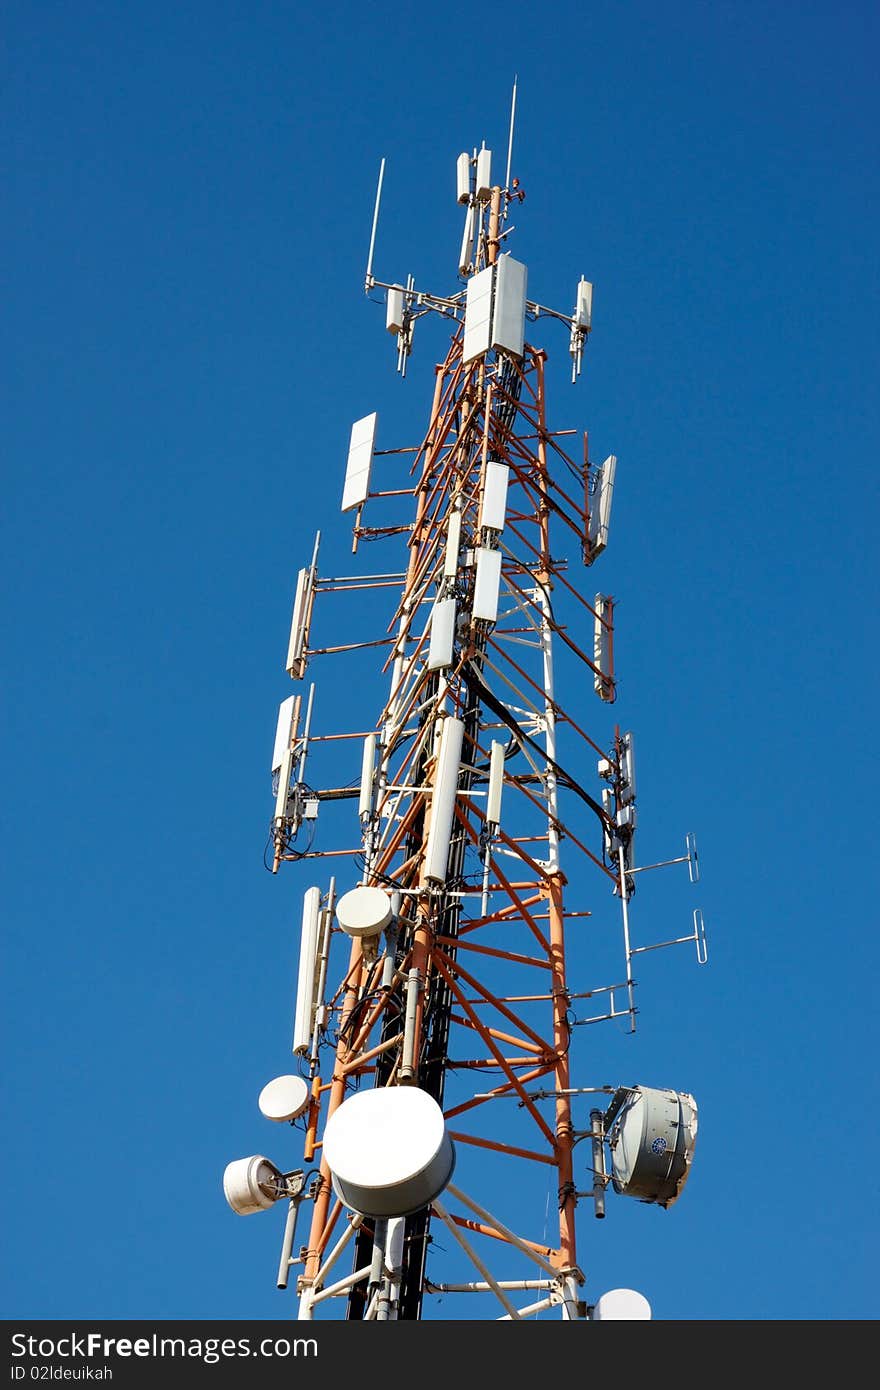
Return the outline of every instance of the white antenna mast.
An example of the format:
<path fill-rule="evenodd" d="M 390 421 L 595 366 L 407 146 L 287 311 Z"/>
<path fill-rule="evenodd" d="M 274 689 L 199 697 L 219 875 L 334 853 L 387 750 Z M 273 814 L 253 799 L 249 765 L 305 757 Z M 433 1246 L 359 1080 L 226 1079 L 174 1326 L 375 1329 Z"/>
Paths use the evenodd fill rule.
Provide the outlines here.
<path fill-rule="evenodd" d="M 372 266 L 378 219 L 386 158 L 382 157 L 380 165 L 373 218 L 365 280 L 365 292 L 369 291 L 374 283 L 372 272 Z"/>

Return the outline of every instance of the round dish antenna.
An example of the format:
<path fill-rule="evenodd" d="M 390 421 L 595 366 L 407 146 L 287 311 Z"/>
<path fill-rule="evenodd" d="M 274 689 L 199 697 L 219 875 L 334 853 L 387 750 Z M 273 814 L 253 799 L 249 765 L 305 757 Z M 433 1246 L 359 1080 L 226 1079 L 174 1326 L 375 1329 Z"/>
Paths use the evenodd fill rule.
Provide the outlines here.
<path fill-rule="evenodd" d="M 342 896 L 337 904 L 336 913 L 338 924 L 347 935 L 354 938 L 374 937 L 387 927 L 393 917 L 390 896 L 382 888 L 358 886 Z"/>
<path fill-rule="evenodd" d="M 282 1172 L 263 1155 L 255 1155 L 230 1162 L 225 1169 L 223 1181 L 224 1194 L 229 1205 L 238 1214 L 251 1214 L 272 1206 L 284 1193 L 284 1184 Z"/>
<path fill-rule="evenodd" d="M 651 1308 L 647 1299 L 637 1291 L 625 1288 L 609 1290 L 599 1298 L 594 1306 L 592 1313 L 592 1320 L 650 1320 L 652 1316 Z"/>
<path fill-rule="evenodd" d="M 690 1094 L 673 1091 L 636 1087 L 629 1093 L 613 1126 L 609 1138 L 612 1156 L 612 1179 L 615 1192 L 668 1208 L 680 1195 L 690 1170 L 697 1132 L 697 1103 Z"/>
<path fill-rule="evenodd" d="M 258 1102 L 260 1110 L 266 1118 L 279 1123 L 293 1120 L 305 1112 L 309 1105 L 310 1093 L 308 1083 L 299 1075 L 283 1075 L 272 1079 L 261 1091 Z"/>
<path fill-rule="evenodd" d="M 391 1218 L 409 1215 L 429 1205 L 444 1189 L 452 1176 L 456 1155 L 439 1105 L 428 1093 L 412 1086 L 394 1086 L 359 1092 L 346 1099 L 327 1122 L 322 1149 L 331 1172 L 334 1190 L 345 1204 L 361 1214 L 378 1218 Z"/>

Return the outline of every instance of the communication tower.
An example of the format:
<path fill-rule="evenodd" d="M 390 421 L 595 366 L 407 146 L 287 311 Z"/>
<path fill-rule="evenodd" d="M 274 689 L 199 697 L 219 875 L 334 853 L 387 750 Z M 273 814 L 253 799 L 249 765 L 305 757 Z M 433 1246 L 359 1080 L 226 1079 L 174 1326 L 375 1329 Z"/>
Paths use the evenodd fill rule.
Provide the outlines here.
<path fill-rule="evenodd" d="M 365 281 L 366 292 L 384 291 L 386 324 L 405 374 L 418 321 L 438 314 L 450 328 L 448 352 L 434 370 L 433 398 L 424 434 L 413 445 L 381 448 L 377 413 L 354 421 L 341 498 L 358 558 L 370 541 L 394 556 L 385 570 L 332 576 L 321 573 L 319 540 L 297 577 L 286 669 L 297 689 L 280 706 L 272 765 L 274 808 L 269 845 L 271 871 L 295 861 L 304 887 L 292 1046 L 298 1070 L 268 1082 L 258 1101 L 265 1117 L 305 1131 L 301 1167 L 284 1171 L 259 1154 L 230 1164 L 223 1181 L 228 1202 L 240 1214 L 287 1203 L 277 1285 L 296 1284 L 299 1316 L 387 1320 L 437 1316 L 434 1299 L 473 1295 L 488 1317 L 645 1318 L 651 1311 L 642 1295 L 618 1288 L 597 1296 L 585 1284 L 576 1246 L 578 1209 L 603 1218 L 608 1189 L 667 1207 L 676 1200 L 688 1176 L 697 1130 L 697 1104 L 687 1092 L 640 1085 L 598 1086 L 590 1076 L 584 1026 L 615 1019 L 636 1030 L 635 963 L 642 953 L 690 941 L 704 964 L 707 937 L 699 908 L 685 936 L 640 943 L 630 913 L 637 874 L 685 863 L 693 882 L 699 875 L 695 840 L 663 864 L 640 865 L 636 852 L 636 778 L 633 734 L 617 726 L 595 737 L 589 703 L 605 718 L 616 697 L 613 596 L 588 583 L 608 543 L 617 458 L 591 461 L 587 434 L 550 428 L 545 389 L 547 353 L 533 342 L 541 319 L 563 324 L 575 381 L 592 327 L 593 284 L 581 277 L 567 313 L 531 300 L 526 267 L 508 251 L 509 217 L 525 195 L 511 172 L 515 86 L 505 179 L 493 178 L 493 154 L 483 146 L 457 157 L 455 188 L 464 219 L 456 288 L 446 295 L 374 277 L 373 264 L 385 162 L 380 167 Z M 315 669 L 322 660 L 365 652 L 383 672 L 385 695 L 367 715 L 359 695 L 353 728 L 325 727 Z M 319 644 L 312 634 L 336 621 L 336 594 L 349 617 L 348 641 Z M 593 975 L 610 941 L 612 916 L 618 964 L 610 979 Z M 384 622 L 365 632 L 377 593 L 387 601 Z M 515 1174 L 515 1201 L 502 1195 L 505 1166 Z"/>

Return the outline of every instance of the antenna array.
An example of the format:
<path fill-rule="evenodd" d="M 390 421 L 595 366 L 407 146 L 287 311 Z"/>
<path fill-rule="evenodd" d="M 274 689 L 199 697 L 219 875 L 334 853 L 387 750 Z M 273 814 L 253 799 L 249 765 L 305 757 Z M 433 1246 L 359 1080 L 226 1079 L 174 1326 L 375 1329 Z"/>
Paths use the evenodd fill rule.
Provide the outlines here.
<path fill-rule="evenodd" d="M 304 891 L 293 1045 L 303 1075 L 279 1078 L 264 1090 L 263 1113 L 304 1127 L 303 1168 L 286 1174 L 259 1155 L 229 1166 L 226 1197 L 238 1212 L 289 1202 L 278 1285 L 296 1268 L 301 1317 L 338 1309 L 357 1319 L 420 1318 L 434 1295 L 489 1292 L 511 1320 L 555 1309 L 565 1317 L 646 1317 L 640 1295 L 587 1302 L 576 1250 L 576 1212 L 584 1198 L 602 1218 L 608 1188 L 668 1207 L 678 1196 L 688 1173 L 696 1132 L 696 1103 L 684 1092 L 576 1084 L 583 1025 L 618 1019 L 636 1029 L 634 961 L 643 952 L 690 941 L 704 963 L 707 938 L 698 908 L 692 931 L 668 941 L 635 944 L 630 909 L 636 875 L 662 866 L 637 862 L 635 757 L 632 735 L 617 728 L 603 744 L 590 734 L 587 700 L 615 703 L 614 598 L 581 581 L 607 547 L 617 457 L 593 465 L 585 432 L 575 455 L 569 430 L 551 429 L 546 408 L 546 353 L 531 343 L 531 324 L 548 316 L 566 325 L 575 380 L 592 326 L 592 284 L 581 278 L 569 315 L 527 299 L 527 269 L 504 249 L 508 210 L 524 193 L 510 173 L 516 92 L 514 86 L 505 184 L 492 182 L 492 154 L 485 146 L 457 158 L 456 193 L 465 217 L 456 291 L 442 296 L 373 276 L 385 160 L 380 167 L 364 286 L 386 291 L 386 323 L 405 373 L 417 320 L 438 313 L 452 329 L 449 350 L 437 367 L 425 434 L 412 447 L 379 451 L 376 413 L 354 422 L 341 506 L 353 518 L 353 548 L 382 541 L 403 558 L 394 570 L 326 578 L 318 569 L 319 539 L 297 582 L 286 668 L 298 691 L 281 704 L 273 758 L 272 868 L 305 860 L 312 881 L 331 859 L 335 876 Z M 326 656 L 368 651 L 381 665 L 386 691 L 374 716 L 354 729 L 322 728 L 316 681 L 300 686 Z M 312 631 L 330 616 L 333 594 L 356 595 L 365 613 L 376 590 L 388 596 L 386 626 L 356 641 L 318 646 Z M 586 976 L 609 939 L 609 908 L 619 912 L 619 970 L 609 979 Z M 447 1277 L 431 1230 L 439 1222 L 470 1277 Z M 558 1213 L 554 1234 L 537 1238 L 548 1186 Z M 583 1140 L 589 1183 L 581 1192 L 576 1177 L 576 1146 Z M 303 1203 L 310 1214 L 307 1240 L 295 1250 L 295 1225 Z M 567 902 L 568 882 L 593 881 L 594 895 Z M 515 1182 L 516 1203 L 505 1210 L 498 1168 Z M 696 844 L 689 835 L 681 862 L 698 878 Z M 322 827 L 349 827 L 342 848 Z M 345 1248 L 353 1253 L 349 1275 L 336 1272 Z M 565 668 L 570 697 L 556 677 Z"/>

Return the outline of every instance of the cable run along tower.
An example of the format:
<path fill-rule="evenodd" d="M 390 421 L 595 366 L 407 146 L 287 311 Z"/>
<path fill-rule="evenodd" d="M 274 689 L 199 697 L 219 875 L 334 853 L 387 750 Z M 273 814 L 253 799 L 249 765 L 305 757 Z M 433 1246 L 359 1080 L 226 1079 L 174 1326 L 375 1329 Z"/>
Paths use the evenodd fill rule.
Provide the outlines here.
<path fill-rule="evenodd" d="M 592 285 L 582 277 L 568 313 L 531 300 L 526 267 L 509 252 L 510 216 L 525 196 L 510 172 L 513 112 L 505 180 L 494 181 L 489 149 L 459 155 L 455 180 L 464 220 L 456 289 L 446 295 L 375 278 L 373 264 L 384 169 L 380 168 L 365 288 L 384 292 L 388 328 L 404 375 L 420 319 L 438 315 L 450 330 L 423 434 L 413 445 L 380 449 L 376 413 L 354 423 L 341 500 L 358 562 L 373 544 L 394 559 L 378 572 L 325 576 L 318 543 L 297 579 L 286 668 L 297 689 L 280 706 L 275 743 L 268 867 L 295 871 L 303 891 L 291 1074 L 272 1079 L 259 1097 L 262 1114 L 304 1133 L 300 1167 L 283 1169 L 259 1154 L 227 1166 L 226 1200 L 243 1215 L 281 1203 L 287 1212 L 277 1283 L 298 1293 L 298 1316 L 388 1320 L 443 1316 L 649 1318 L 647 1301 L 631 1290 L 596 1291 L 578 1261 L 578 1225 L 605 1214 L 607 1190 L 670 1207 L 686 1181 L 696 1140 L 697 1105 L 686 1091 L 595 1084 L 584 1053 L 590 1025 L 614 1019 L 636 1030 L 636 964 L 640 953 L 690 942 L 704 964 L 707 940 L 699 908 L 686 935 L 658 942 L 636 940 L 630 906 L 638 873 L 680 862 L 698 879 L 696 845 L 688 834 L 683 853 L 656 865 L 639 865 L 635 854 L 636 794 L 633 738 L 610 721 L 615 698 L 614 599 L 590 581 L 608 541 L 616 457 L 592 462 L 586 433 L 550 428 L 545 387 L 547 353 L 533 341 L 543 319 L 562 323 L 575 381 L 591 329 Z M 321 721 L 319 662 L 369 648 L 381 673 L 385 702 L 351 698 L 352 727 L 328 728 Z M 345 609 L 359 640 L 317 644 L 312 635 Z M 359 608 L 375 591 L 388 600 L 383 625 L 367 633 L 358 624 Z M 605 979 L 591 973 L 612 949 L 617 969 Z M 604 737 L 590 732 L 597 712 L 610 727 Z"/>

